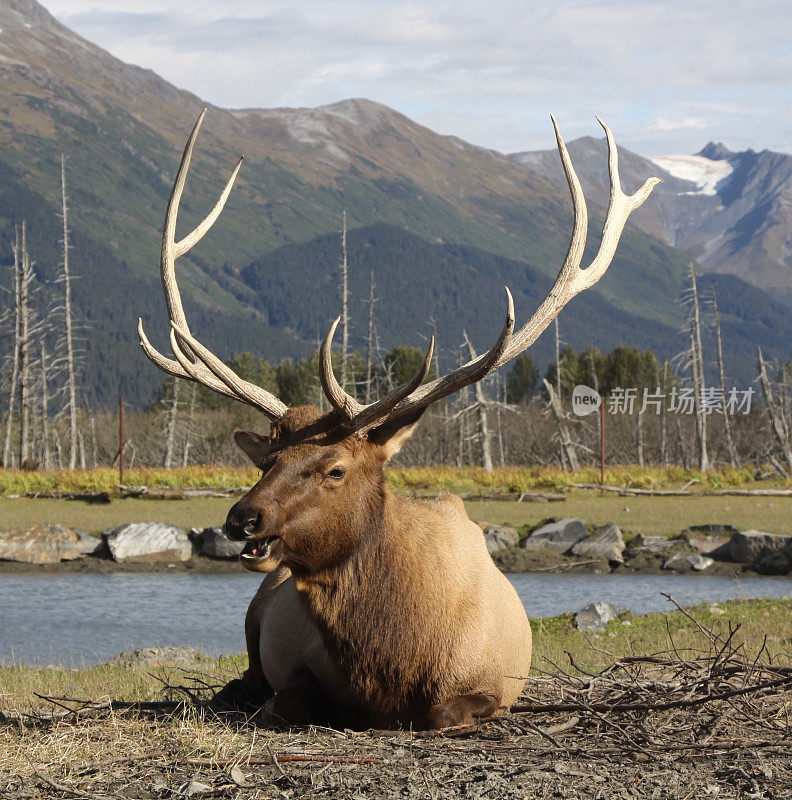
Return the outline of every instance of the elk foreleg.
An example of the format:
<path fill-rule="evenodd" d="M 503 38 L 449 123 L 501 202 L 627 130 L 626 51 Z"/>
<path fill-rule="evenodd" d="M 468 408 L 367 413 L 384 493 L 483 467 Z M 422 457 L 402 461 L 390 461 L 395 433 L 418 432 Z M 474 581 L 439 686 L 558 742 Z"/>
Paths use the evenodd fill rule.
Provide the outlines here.
<path fill-rule="evenodd" d="M 245 630 L 248 659 L 248 668 L 240 678 L 232 680 L 215 695 L 210 702 L 210 706 L 216 711 L 240 711 L 246 713 L 257 713 L 275 693 L 263 673 L 260 654 L 260 618 L 262 603 L 259 599 L 261 589 L 249 607 L 245 619 Z"/>
<path fill-rule="evenodd" d="M 499 708 L 499 701 L 495 695 L 487 693 L 470 693 L 455 697 L 443 703 L 438 704 L 429 709 L 426 719 L 426 727 L 433 729 L 441 729 L 459 725 L 467 725 L 474 724 L 479 720 L 493 716 Z"/>
<path fill-rule="evenodd" d="M 278 690 L 266 704 L 259 717 L 259 723 L 266 726 L 283 727 L 310 725 L 317 725 L 339 729 L 364 729 L 370 725 L 369 715 L 360 709 L 345 707 L 331 700 L 313 673 L 306 667 L 301 667 L 294 672 L 286 686 Z"/>

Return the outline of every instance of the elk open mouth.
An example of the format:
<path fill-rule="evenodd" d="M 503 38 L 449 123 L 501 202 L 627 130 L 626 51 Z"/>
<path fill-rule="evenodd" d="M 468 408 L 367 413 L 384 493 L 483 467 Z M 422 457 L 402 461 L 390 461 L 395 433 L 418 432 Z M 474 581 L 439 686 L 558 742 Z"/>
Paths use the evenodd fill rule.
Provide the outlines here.
<path fill-rule="evenodd" d="M 240 559 L 244 562 L 251 564 L 256 564 L 261 563 L 273 558 L 279 560 L 282 553 L 283 542 L 279 536 L 269 536 L 264 538 L 252 539 L 247 541 L 240 555 Z"/>

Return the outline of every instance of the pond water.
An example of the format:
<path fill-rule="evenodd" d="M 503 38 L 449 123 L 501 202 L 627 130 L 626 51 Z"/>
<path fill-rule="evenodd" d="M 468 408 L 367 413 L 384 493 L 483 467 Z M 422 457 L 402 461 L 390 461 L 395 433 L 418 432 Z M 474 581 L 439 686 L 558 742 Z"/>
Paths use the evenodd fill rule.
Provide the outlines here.
<path fill-rule="evenodd" d="M 243 621 L 246 608 L 260 581 L 258 576 L 245 573 L 213 575 L 116 574 L 43 576 L 35 575 L 0 575 L 0 661 L 7 663 L 85 665 L 97 664 L 124 650 L 153 645 L 194 646 L 214 655 L 244 651 Z M 792 596 L 791 578 L 664 575 L 557 575 L 525 573 L 509 575 L 531 617 L 546 617 L 577 610 L 593 601 L 606 601 L 639 614 L 671 608 L 661 592 L 671 593 L 681 605 L 732 599 Z"/>

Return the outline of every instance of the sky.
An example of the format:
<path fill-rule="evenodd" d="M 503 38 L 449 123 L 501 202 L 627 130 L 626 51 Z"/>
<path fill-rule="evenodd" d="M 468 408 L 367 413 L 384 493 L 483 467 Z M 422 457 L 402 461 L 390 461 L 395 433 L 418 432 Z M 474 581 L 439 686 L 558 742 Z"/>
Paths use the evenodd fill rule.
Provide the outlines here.
<path fill-rule="evenodd" d="M 567 139 L 601 133 L 593 118 L 597 113 L 611 126 L 620 144 L 648 156 L 695 152 L 713 139 L 734 150 L 767 149 L 792 152 L 792 32 L 788 0 L 730 3 L 690 0 L 662 0 L 658 2 L 538 0 L 422 0 L 416 3 L 393 0 L 222 0 L 212 3 L 183 0 L 42 0 L 45 7 L 67 26 L 125 61 L 149 68 L 171 82 L 220 107 L 314 107 L 351 97 L 365 97 L 391 107 L 435 131 L 507 153 L 554 147 L 548 114 L 555 113 Z"/>

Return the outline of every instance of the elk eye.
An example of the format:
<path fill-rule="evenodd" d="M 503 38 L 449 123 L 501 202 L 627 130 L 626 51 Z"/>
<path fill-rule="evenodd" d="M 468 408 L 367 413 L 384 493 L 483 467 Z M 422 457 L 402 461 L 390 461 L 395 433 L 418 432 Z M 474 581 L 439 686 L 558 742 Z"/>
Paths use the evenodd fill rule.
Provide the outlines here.
<path fill-rule="evenodd" d="M 328 477 L 335 479 L 340 479 L 344 477 L 345 473 L 345 468 L 337 467 L 328 473 Z"/>

